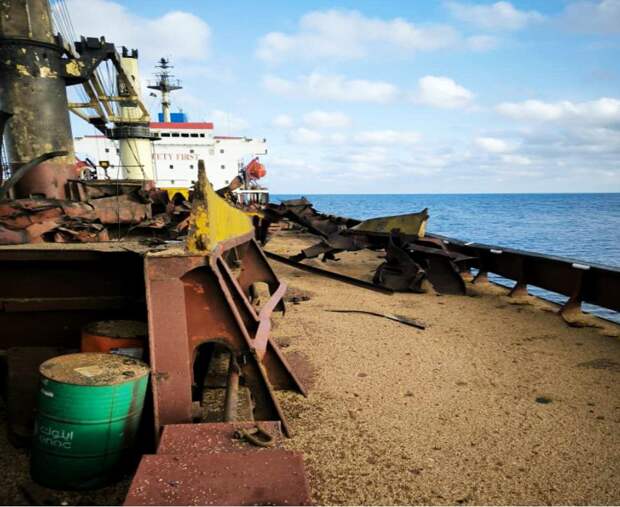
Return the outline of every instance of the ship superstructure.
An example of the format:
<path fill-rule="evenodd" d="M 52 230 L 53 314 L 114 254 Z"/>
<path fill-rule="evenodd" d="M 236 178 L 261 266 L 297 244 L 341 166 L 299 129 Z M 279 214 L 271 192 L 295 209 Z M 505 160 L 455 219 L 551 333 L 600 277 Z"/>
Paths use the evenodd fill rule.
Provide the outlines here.
<path fill-rule="evenodd" d="M 228 186 L 251 159 L 258 156 L 267 154 L 266 139 L 256 139 L 245 137 L 219 136 L 213 135 L 214 125 L 209 122 L 154 122 L 150 124 L 151 131 L 158 138 L 153 144 L 154 175 L 158 187 L 185 191 L 197 177 L 197 161 L 201 159 L 205 160 L 208 178 L 216 190 Z M 75 138 L 76 155 L 83 160 L 87 158 L 94 162 L 97 167 L 97 179 L 116 178 L 121 171 L 118 143 L 102 135 L 87 135 Z"/>
<path fill-rule="evenodd" d="M 244 177 L 244 168 L 257 157 L 267 154 L 266 139 L 240 136 L 214 136 L 214 124 L 210 122 L 190 122 L 186 113 L 180 112 L 171 112 L 170 92 L 182 89 L 180 81 L 172 77 L 168 70 L 172 68 L 167 59 L 162 58 L 157 66 L 156 81 L 148 83 L 148 88 L 161 92 L 161 104 L 162 110 L 158 115 L 158 122 L 150 122 L 150 130 L 153 137 L 152 152 L 154 179 L 157 187 L 184 193 L 197 178 L 197 163 L 199 159 L 204 160 L 209 180 L 216 190 L 228 187 L 240 174 L 244 183 L 243 187 L 237 188 L 236 193 L 253 193 L 257 201 L 266 201 L 268 196 L 267 190 L 257 185 L 255 180 Z M 74 139 L 77 158 L 91 161 L 95 167 L 97 179 L 119 178 L 123 170 L 118 142 L 103 135 L 85 135 Z"/>

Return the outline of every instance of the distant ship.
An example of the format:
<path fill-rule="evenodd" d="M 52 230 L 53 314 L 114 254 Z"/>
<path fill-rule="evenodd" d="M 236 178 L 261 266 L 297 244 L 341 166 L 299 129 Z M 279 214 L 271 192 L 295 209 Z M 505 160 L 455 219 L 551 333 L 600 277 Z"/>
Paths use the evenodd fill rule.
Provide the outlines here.
<path fill-rule="evenodd" d="M 265 175 L 264 167 L 258 161 L 258 157 L 267 154 L 266 138 L 257 139 L 240 136 L 214 136 L 214 125 L 210 122 L 190 122 L 185 112 L 170 113 L 170 92 L 182 88 L 178 80 L 173 80 L 169 71 L 171 67 L 168 60 L 162 58 L 157 65 L 156 81 L 149 84 L 148 88 L 160 91 L 162 110 L 158 115 L 158 122 L 150 122 L 150 129 L 155 138 L 152 144 L 152 151 L 155 179 L 157 187 L 168 191 L 171 197 L 177 193 L 187 197 L 188 190 L 197 177 L 198 159 L 204 159 L 208 178 L 215 190 L 224 189 L 235 181 L 242 183 L 233 192 L 242 203 L 255 202 L 261 204 L 268 202 L 268 190 L 256 181 Z M 118 142 L 101 135 L 85 135 L 74 139 L 76 155 L 82 160 L 89 161 L 95 167 L 97 179 L 115 179 L 121 177 L 121 171 Z"/>

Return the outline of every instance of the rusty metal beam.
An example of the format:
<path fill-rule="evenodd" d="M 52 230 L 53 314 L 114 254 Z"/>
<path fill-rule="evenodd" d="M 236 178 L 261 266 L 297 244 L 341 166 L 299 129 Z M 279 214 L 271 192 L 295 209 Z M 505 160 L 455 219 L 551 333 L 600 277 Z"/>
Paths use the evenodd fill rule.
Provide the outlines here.
<path fill-rule="evenodd" d="M 270 336 L 270 320 L 272 312 L 280 305 L 287 286 L 276 278 L 250 234 L 221 242 L 208 255 L 190 255 L 186 253 L 148 254 L 144 260 L 144 271 L 148 312 L 150 365 L 152 369 L 155 423 L 156 434 L 167 424 L 188 423 L 192 421 L 192 386 L 194 382 L 194 361 L 201 359 L 197 349 L 207 343 L 225 344 L 239 368 L 240 381 L 251 391 L 254 402 L 254 415 L 257 420 L 281 420 L 285 434 L 290 434 L 284 415 L 274 394 L 274 389 L 293 389 L 305 394 L 305 390 Z M 251 286 L 259 282 L 270 284 L 270 297 L 257 314 L 250 302 Z"/>
<path fill-rule="evenodd" d="M 393 295 L 393 291 L 389 289 L 352 277 L 299 262 L 272 252 L 265 251 L 264 254 L 269 258 L 296 268 L 302 270 L 315 274 L 333 279 L 342 282 L 361 287 L 385 294 Z"/>

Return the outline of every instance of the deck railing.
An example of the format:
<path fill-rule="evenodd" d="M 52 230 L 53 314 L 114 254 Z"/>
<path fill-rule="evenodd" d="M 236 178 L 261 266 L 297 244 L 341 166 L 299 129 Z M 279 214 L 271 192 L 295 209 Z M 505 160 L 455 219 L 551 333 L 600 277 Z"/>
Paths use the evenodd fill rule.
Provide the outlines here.
<path fill-rule="evenodd" d="M 427 234 L 443 241 L 449 249 L 476 258 L 470 262 L 470 267 L 479 269 L 478 277 L 485 277 L 489 272 L 517 282 L 511 292 L 525 291 L 529 285 L 566 296 L 569 298 L 564 308 L 579 306 L 584 302 L 620 312 L 620 268 L 581 261 L 573 259 L 496 246 L 464 241 L 435 234 Z"/>

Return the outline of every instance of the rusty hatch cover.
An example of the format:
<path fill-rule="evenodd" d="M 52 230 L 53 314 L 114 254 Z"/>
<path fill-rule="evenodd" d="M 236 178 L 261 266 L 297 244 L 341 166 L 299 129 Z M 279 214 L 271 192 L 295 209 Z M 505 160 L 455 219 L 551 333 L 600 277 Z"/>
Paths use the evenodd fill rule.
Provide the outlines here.
<path fill-rule="evenodd" d="M 245 451 L 203 455 L 144 455 L 132 483 L 124 505 L 311 505 L 310 495 L 301 453 L 281 450 L 272 450 L 268 452 Z"/>

